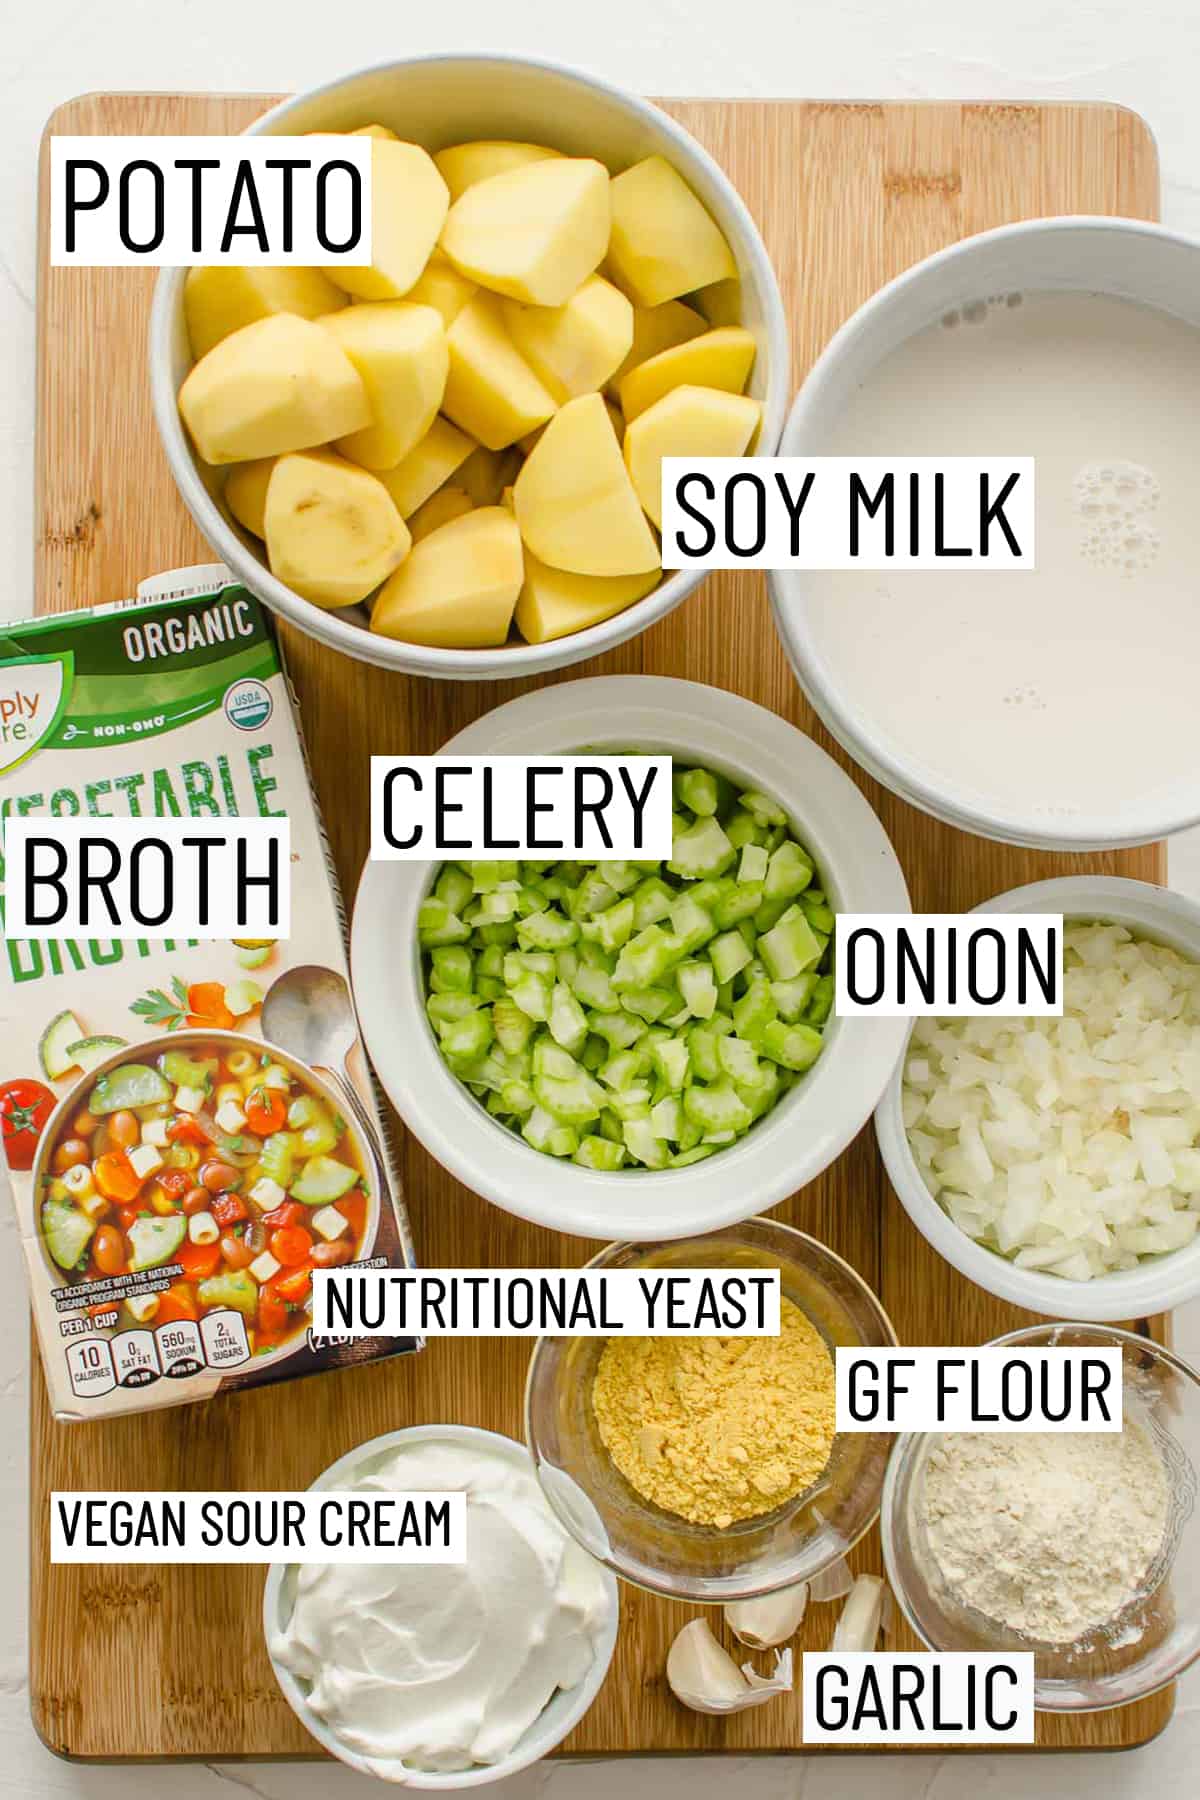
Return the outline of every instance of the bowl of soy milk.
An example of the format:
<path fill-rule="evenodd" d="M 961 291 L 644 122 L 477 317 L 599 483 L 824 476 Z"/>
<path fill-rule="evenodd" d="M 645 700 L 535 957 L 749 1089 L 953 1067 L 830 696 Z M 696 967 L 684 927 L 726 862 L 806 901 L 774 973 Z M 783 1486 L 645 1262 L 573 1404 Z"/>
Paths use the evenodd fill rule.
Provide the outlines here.
<path fill-rule="evenodd" d="M 779 449 L 784 456 L 1033 456 L 1036 467 L 1036 567 L 991 572 L 953 562 L 936 571 L 774 572 L 770 578 L 774 616 L 795 674 L 824 723 L 850 753 L 890 789 L 938 818 L 996 840 L 1044 848 L 1082 851 L 1144 843 L 1200 821 L 1200 743 L 1196 699 L 1200 652 L 1200 432 L 1200 244 L 1147 223 L 1069 216 L 1009 226 L 968 239 L 920 263 L 877 293 L 835 335 L 800 391 Z"/>

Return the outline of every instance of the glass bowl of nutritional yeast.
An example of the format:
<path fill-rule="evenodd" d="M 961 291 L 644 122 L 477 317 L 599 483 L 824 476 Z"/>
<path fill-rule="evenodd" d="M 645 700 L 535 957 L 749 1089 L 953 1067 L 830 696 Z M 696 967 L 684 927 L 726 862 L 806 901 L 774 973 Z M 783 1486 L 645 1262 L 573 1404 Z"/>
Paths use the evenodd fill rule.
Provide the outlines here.
<path fill-rule="evenodd" d="M 534 1347 L 525 1392 L 526 1437 L 544 1493 L 561 1523 L 590 1553 L 626 1581 L 653 1592 L 701 1605 L 756 1597 L 812 1578 L 848 1552 L 877 1519 L 882 1479 L 892 1439 L 888 1433 L 834 1433 L 833 1364 L 835 1349 L 894 1346 L 895 1332 L 879 1301 L 860 1275 L 829 1248 L 790 1226 L 759 1217 L 711 1234 L 659 1244 L 611 1244 L 587 1265 L 591 1270 L 640 1270 L 653 1277 L 677 1271 L 780 1271 L 781 1331 L 779 1337 L 542 1337 Z"/>
<path fill-rule="evenodd" d="M 1200 1467 L 1200 1375 L 1165 1347 L 1119 1328 L 1081 1323 L 1056 1323 L 1021 1329 L 994 1340 L 999 1348 L 1120 1348 L 1123 1360 L 1123 1427 L 1120 1433 L 1075 1432 L 906 1434 L 896 1440 L 884 1484 L 881 1527 L 889 1583 L 910 1627 L 929 1649 L 946 1652 L 1034 1652 L 1035 1708 L 1055 1712 L 1090 1712 L 1142 1699 L 1171 1683 L 1200 1657 L 1200 1514 L 1197 1509 L 1197 1472 Z"/>

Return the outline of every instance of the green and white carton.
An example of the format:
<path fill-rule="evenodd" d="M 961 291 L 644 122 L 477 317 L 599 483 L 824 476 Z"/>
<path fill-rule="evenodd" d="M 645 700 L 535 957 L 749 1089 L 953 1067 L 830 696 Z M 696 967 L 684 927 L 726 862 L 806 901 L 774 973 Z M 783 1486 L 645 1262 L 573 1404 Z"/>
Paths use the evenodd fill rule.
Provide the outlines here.
<path fill-rule="evenodd" d="M 42 1224 L 52 1173 L 40 1164 L 88 1099 L 92 1070 L 127 1045 L 133 1061 L 140 1047 L 207 1024 L 191 1007 L 200 994 L 221 1029 L 237 1031 L 269 1067 L 270 1052 L 260 1034 L 260 1001 L 285 969 L 316 964 L 347 976 L 344 912 L 308 773 L 295 708 L 271 624 L 256 600 L 217 566 L 153 579 L 138 600 L 0 626 L 0 830 L 9 818 L 288 816 L 292 859 L 291 937 L 278 943 L 117 939 L 0 940 L 0 1184 L 7 1178 L 16 1210 L 46 1380 L 54 1413 L 63 1420 L 90 1419 L 209 1398 L 217 1391 L 275 1382 L 420 1348 L 419 1341 L 390 1338 L 316 1342 L 301 1316 L 285 1342 L 258 1353 L 235 1312 L 156 1325 L 151 1294 L 163 1295 L 182 1272 L 171 1263 L 98 1281 L 85 1265 L 65 1271 L 49 1252 Z M 361 1054 L 354 1081 L 374 1129 L 392 1190 L 374 1197 L 355 1261 L 373 1267 L 412 1267 L 410 1231 L 372 1077 Z"/>

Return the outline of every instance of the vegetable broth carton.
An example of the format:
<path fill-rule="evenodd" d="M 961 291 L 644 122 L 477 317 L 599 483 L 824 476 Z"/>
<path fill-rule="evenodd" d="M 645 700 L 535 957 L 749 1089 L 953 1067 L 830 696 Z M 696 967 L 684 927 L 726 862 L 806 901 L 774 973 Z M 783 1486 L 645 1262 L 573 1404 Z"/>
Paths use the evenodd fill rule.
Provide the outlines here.
<path fill-rule="evenodd" d="M 263 1038 L 260 1011 L 271 986 L 287 968 L 315 965 L 348 980 L 343 910 L 311 787 L 291 695 L 271 625 L 256 601 L 220 568 L 159 579 L 144 600 L 0 626 L 0 818 L 288 816 L 291 848 L 291 935 L 287 940 L 3 939 L 0 951 L 0 1131 L 24 1252 L 47 1386 L 55 1416 L 76 1421 L 206 1398 L 221 1390 L 271 1383 L 420 1347 L 413 1339 L 314 1340 L 310 1325 L 312 1272 L 353 1263 L 411 1267 L 410 1232 L 370 1073 L 358 1046 L 351 1061 L 366 1124 L 345 1116 L 334 1081 Z"/>

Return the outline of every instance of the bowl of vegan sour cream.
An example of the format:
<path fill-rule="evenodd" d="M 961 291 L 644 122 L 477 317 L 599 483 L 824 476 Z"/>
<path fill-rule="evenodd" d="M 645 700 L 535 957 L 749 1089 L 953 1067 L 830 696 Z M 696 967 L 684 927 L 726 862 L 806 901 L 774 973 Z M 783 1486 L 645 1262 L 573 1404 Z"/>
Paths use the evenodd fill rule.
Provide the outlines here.
<path fill-rule="evenodd" d="M 272 1565 L 266 1583 L 263 1614 L 268 1653 L 285 1697 L 309 1732 L 332 1754 L 359 1772 L 421 1789 L 462 1788 L 494 1782 L 534 1763 L 556 1746 L 587 1711 L 605 1679 L 617 1635 L 618 1601 L 616 1580 L 570 1539 L 548 1509 L 524 1446 L 497 1434 L 461 1425 L 411 1427 L 375 1438 L 336 1462 L 313 1483 L 314 1488 L 390 1492 L 465 1492 L 467 1560 L 461 1564 L 391 1563 Z"/>

